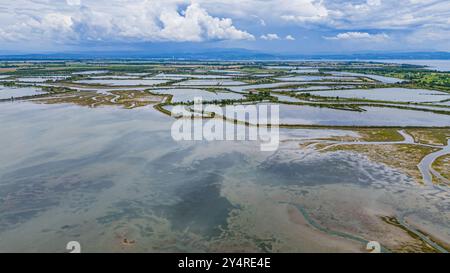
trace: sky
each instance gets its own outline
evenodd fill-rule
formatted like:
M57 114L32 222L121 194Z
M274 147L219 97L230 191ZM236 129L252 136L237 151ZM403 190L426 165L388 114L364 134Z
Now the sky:
M450 0L354 0L350 1L336 0L14 0L0 0L0 53L74 52L87 51L128 51L151 50L157 52L199 50L213 48L241 48L271 53L322 53L414 51L450 51Z

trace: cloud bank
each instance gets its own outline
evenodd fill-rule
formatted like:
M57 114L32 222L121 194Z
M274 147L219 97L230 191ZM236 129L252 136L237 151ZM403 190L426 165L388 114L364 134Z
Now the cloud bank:
M34 1L30 4L33 8L32 12L15 9L17 20L13 20L12 24L0 26L0 40L12 41L17 40L50 39L61 42L74 42L82 40L93 41L162 41L185 42L198 42L210 40L251 40L255 37L247 32L236 28L231 18L220 18L212 16L197 3L184 3L187 1L160 0L122 1L118 0L108 1L89 1L69 0L50 7L46 1Z
M366 32L346 32L344 33L340 33L335 36L331 37L324 37L325 39L330 40L361 40L366 41L381 42L390 38L389 37L388 35L384 33L378 34L370 34Z
M342 45L356 41L365 42L375 42L381 47L395 46L402 49L404 45L416 48L436 48L450 51L450 0L398 0L394 1L382 0L16 0L0 2L0 49L8 44L24 46L28 44L81 45L93 43L102 43L183 42L222 42L230 46L243 45L276 44L262 41L278 41L293 45L300 44L294 37L302 37L302 44L315 48L325 43L331 48L337 44ZM362 50L367 43L359 43ZM304 39L307 35L310 39Z

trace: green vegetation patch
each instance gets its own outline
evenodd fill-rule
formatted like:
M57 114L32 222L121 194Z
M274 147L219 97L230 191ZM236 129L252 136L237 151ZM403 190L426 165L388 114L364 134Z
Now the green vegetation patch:
M378 128L376 129L362 129L358 130L358 132L361 136L361 140L371 142L369 141L378 142L382 142L387 141L385 142L394 141L400 141L404 140L403 135L399 134L397 129L389 128Z
M450 180L450 155L448 154L447 154L436 159L433 163L432 168L441 174L441 176L448 180Z
M373 69L369 69L359 68L361 69L350 68L346 69L344 68L340 69L350 72L353 72L365 74L370 74L383 76L396 78L401 79L408 82L396 84L400 86L404 85L404 87L421 88L445 91L450 92L450 72L444 72L430 71L422 69L414 69L398 67L390 67L386 66L379 68Z
M447 139L450 138L450 129L446 128L431 128L429 129L407 129L406 132L408 133L414 138L415 142L421 143L423 144L442 145L446 145L447 143Z

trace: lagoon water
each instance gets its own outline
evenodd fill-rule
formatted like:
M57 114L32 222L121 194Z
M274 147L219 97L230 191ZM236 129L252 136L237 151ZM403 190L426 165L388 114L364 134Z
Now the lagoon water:
M294 73L303 74L314 73L319 73L319 70L317 69L294 69L289 72Z
M95 79L91 80L83 80L75 81L75 83L90 84L96 84L112 86L126 86L145 85L150 85L148 86L164 83L166 83L168 80L143 79L131 79L127 80L113 79Z
M396 78L370 74L355 73L347 72L332 72L333 75L340 76L351 76L362 77L371 79L384 83L399 83L404 81L404 80Z
M298 142L282 142L277 152L260 152L258 142L244 141L174 141L169 133L174 120L150 108L130 110L108 107L91 109L70 105L44 105L25 102L0 104L1 142L0 165L0 252L17 251L64 252L67 241L80 241L83 252L109 251L126 252L154 252L275 251L288 252L311 251L360 251L365 245L321 232L298 220L300 215L290 203L300 206L329 228L357 234L363 237L368 227L375 228L372 222L356 221L365 208L380 213L408 213L408 217L419 216L421 223L445 236L450 236L449 213L441 208L450 201L448 190L424 189L399 171L368 161L365 157L343 153L308 154L298 148ZM308 136L325 137L355 133L336 130L289 130L282 139L301 138ZM384 243L387 239L381 234L369 238ZM268 237L275 239L261 244Z
M309 93L319 96L334 97L338 96L344 98L354 98L374 100L394 101L403 102L428 102L439 101L447 99L450 99L450 94L443 92L430 90L420 89L392 88L378 88L374 89L352 89L346 90L324 91L314 91Z
M450 60L372 60L375 62L391 63L400 64L407 64L416 65L427 66L428 69L436 70L441 71L450 71Z
M169 94L173 95L172 102L180 102L193 101L195 97L200 97L204 101L220 100L229 99L239 99L243 98L243 95L234 93L226 92L210 92L205 90L199 89L155 89L150 91L154 93L165 94Z
M298 81L302 82L309 81L323 81L327 80L340 81L360 81L357 77L347 76L293 76L289 77L284 77L276 78L277 80L284 81Z
M80 75L90 75L101 74L105 74L109 72L108 70L88 70L90 71L85 71L75 72L71 74Z
M201 79L229 79L232 77L229 75L217 75L197 74L181 74L161 73L156 75L152 78L159 79L168 79L179 80L188 78Z
M69 77L67 76L43 76L39 77L26 77L18 78L17 80L18 82L35 83L42 83L47 81L50 80L54 81L63 80Z
M251 85L233 86L227 87L231 90L235 92L247 92L252 90L253 89L275 88L280 87L299 84L296 82L280 82L276 83L260 84Z
M175 85L186 86L231 86L242 85L246 84L243 82L230 80L224 79L226 80L189 80L178 83L173 84Z
M42 94L43 93L40 89L32 87L10 87L0 86L0 99L8 99L12 97L17 98L27 96Z
M300 148L300 141L333 137L358 136L358 131L323 129L280 129L280 148L273 152L261 152L259 141L173 141L171 128L175 120L154 110L151 106L130 110L113 107L88 108L68 104L48 105L17 101L0 103L0 141L5 144L0 148L0 252L65 252L67 241L80 241L83 252L356 252L365 250L365 244L345 236L336 236L335 231L368 240L379 241L383 245L395 242L397 233L386 232L387 225L380 224L379 216L394 216L438 237L445 242L450 242L450 187L421 185L400 170L370 160L365 156L349 152L321 152ZM281 123L297 124L332 125L449 126L450 116L426 112L380 107L364 107L364 113L307 106L284 105L280 107ZM174 94L177 101L188 99L195 95L225 98L242 95L222 92L213 93L198 89L160 89L151 91ZM228 86L232 90L243 92L260 87L283 87L295 83L283 82L274 84ZM12 90L18 95L36 94L37 88L0 88L0 95L9 98ZM443 95L416 92L414 98L421 99ZM101 74L108 71L88 71ZM111 92L111 88L98 92ZM322 84L311 88L323 88Z
M373 126L423 126L427 127L434 126L448 126L450 123L450 115L440 115L435 113L409 110L403 110L394 108L374 107L362 107L366 112L359 112L339 110L325 108L306 106L297 107L290 105L280 105L280 113L281 123L286 124L313 124L322 125Z
M140 76L126 75L107 75L103 76L91 76L88 78L93 79L138 79L139 77Z
M348 126L423 126L427 127L440 126L449 126L450 122L450 116L428 112L382 107L361 107L366 111L360 112L334 109L310 106L299 106L297 105L279 104L280 124L295 125L295 124L308 125ZM250 119L250 122L256 124L257 120ZM274 105L270 104L262 103L261 105ZM232 118L233 114L226 116ZM244 112L246 109L242 109Z
M450 106L450 101L445 101L441 102L437 102L434 104L439 105Z
M243 72L238 70L222 70L212 69L214 70L210 70L209 72L222 74L225 74L233 76L235 76L247 74Z
M307 92L317 90L327 90L348 88L350 89L355 87L353 86L342 86L338 85L332 86L326 86L314 85L316 86L300 87L292 89L276 89L273 91L282 91L303 92Z

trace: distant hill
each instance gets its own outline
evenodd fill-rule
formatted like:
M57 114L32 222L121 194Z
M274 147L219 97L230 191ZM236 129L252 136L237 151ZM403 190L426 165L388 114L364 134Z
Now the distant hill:
M188 60L322 60L328 59L339 60L368 60L399 59L410 60L414 59L419 60L432 59L450 60L450 52L383 52L361 53L337 54L281 54L267 53L243 49L208 49L210 50L181 52L180 51L170 52L124 51L119 51L115 52L107 51L68 53L34 54L8 54L0 55L0 60L45 60L104 59L132 59L136 60L141 59Z
M391 52L384 52L376 53L363 53L341 54L325 54L309 56L305 56L306 58L311 59L322 59L320 58L329 59L334 59L369 60L397 59L406 60L434 60L432 59L450 60L450 52ZM302 55L297 55L298 58Z

